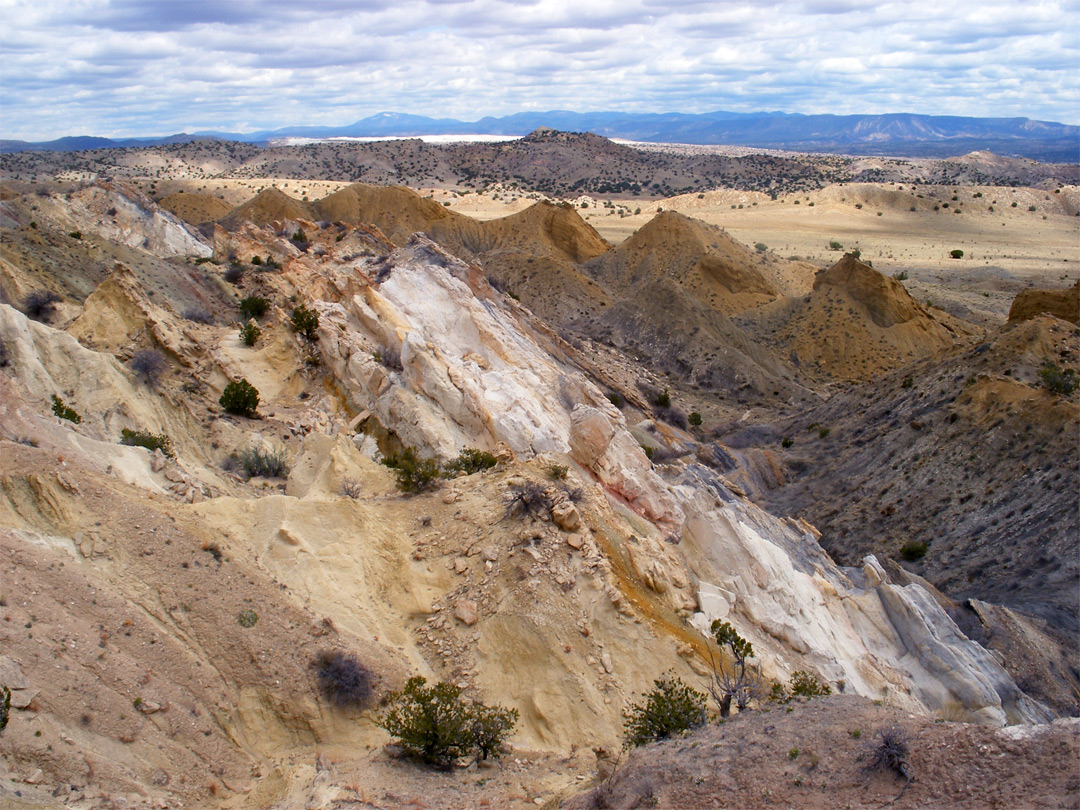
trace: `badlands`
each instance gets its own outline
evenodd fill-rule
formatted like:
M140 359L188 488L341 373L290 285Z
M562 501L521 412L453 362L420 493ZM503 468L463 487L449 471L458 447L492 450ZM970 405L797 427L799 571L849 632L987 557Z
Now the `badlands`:
M0 683L11 690L11 714L0 736L0 802L9 807L442 808L505 807L1075 807L1080 796L1077 454L1078 392L1048 385L1048 370L1080 363L1079 189L1045 176L975 183L841 180L774 194L732 187L658 196L549 195L510 176L482 189L450 183L404 186L306 178L312 171L232 177L179 160L152 179L139 168L147 150L112 150L113 172L5 160L0 223ZM719 618L753 643L752 666L767 687L809 672L833 694L781 704L763 699L685 736L622 752L626 714L666 673L702 690L720 654L707 631ZM466 697L519 712L505 756L432 771L407 759L380 725L389 694L415 675L458 685ZM409 448L445 464L470 447L492 454L494 466L408 494L385 464ZM374 676L371 700L342 707L319 683L319 661L334 653L355 657ZM895 726L907 741L906 779L865 767L882 732ZM243 379L259 391L255 411L229 414L220 402L227 385ZM292 326L300 306L319 315L308 335ZM250 344L239 337L241 303L258 328ZM156 450L120 441L133 433L158 441Z

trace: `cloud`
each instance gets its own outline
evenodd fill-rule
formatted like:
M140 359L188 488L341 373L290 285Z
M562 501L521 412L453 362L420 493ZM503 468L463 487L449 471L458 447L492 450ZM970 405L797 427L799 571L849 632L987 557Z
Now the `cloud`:
M1075 123L1080 96L1075 79L1078 45L1068 26L1078 10L1076 0L1052 0L1028 4L990 0L945 3L842 0L758 3L711 0L469 0L214 0L177 3L152 0L0 0L7 28L0 38L2 137L45 139L69 134L146 135L205 129L243 131L296 124L341 125L383 110L469 119L543 109L704 112L721 109L748 112L766 109L808 113L910 112L988 116L1023 116Z

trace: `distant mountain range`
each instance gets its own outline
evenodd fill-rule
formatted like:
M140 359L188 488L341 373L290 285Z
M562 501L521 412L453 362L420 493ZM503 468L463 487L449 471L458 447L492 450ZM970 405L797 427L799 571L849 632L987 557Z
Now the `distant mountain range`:
M384 112L341 127L298 126L247 133L207 131L156 138L113 139L79 136L38 143L0 139L1 152L40 151L72 151L179 143L208 138L262 144L287 138L398 137L433 135L498 135L521 136L541 127L640 141L694 144L718 144L818 152L919 157L948 157L979 150L1046 161L1080 163L1080 126L1020 118L978 118L901 113L880 115L807 115L778 112L738 113L720 111L702 114L663 113L657 114L550 111L484 118L473 122Z

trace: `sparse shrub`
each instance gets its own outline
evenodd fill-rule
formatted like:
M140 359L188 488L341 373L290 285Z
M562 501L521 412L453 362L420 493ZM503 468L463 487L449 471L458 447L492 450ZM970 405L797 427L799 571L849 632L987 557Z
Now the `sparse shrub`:
M258 477L273 478L286 478L289 471L289 460L287 451L282 448L275 448L265 449L253 446L240 451L238 455L239 462L246 478Z
M404 492L413 494L422 492L434 486L440 474L440 469L437 460L429 458L423 459L419 457L415 448L407 447L399 454L387 457L383 461L384 465L393 469L397 482L397 487Z
M298 228L298 229L291 237L292 241L299 243L305 243L308 241L307 237L302 228Z
M861 250L857 248L849 252L857 260L861 258Z
M363 706L369 702L373 694L375 678L372 672L360 663L359 659L354 655L337 651L321 651L315 660L316 675L319 687L328 700L337 706Z
M302 304L300 304L292 311L291 322L292 329L309 341L314 341L318 339L319 316L317 311L307 308Z
M237 284L242 280L244 273L244 268L239 265L235 264L227 268L223 275L224 280L232 284Z
M668 389L665 389L658 394L654 402L655 405L662 408L667 408L671 406L671 398Z
M361 483L355 479L350 478L346 478L342 480L341 489L341 494L344 496L355 500L361 495Z
M253 319L242 325L239 331L239 338L243 344L250 347L254 346L261 336L261 330L256 321Z
M617 408L621 409L625 404L625 399L620 393L612 391L607 394L608 401Z
M647 458L651 461L653 461L656 454L656 448L651 446L644 445L640 445Z
M905 543L900 550L900 555L905 561L914 562L922 558L928 552L928 544L924 541L916 541L912 540Z
M245 379L229 382L225 387L218 403L227 413L252 418L256 415L259 402L259 391Z
M789 750L788 755L791 760L797 759L800 753L800 749L796 747Z
M748 660L754 656L752 644L740 635L731 624L717 619L712 622L710 629L714 640L721 653L721 658L717 660L713 658L711 648L709 652L712 666L712 674L709 686L709 691L720 712L722 718L729 717L733 699L740 711L746 708L752 699L758 698L761 687L761 681L757 672L748 667ZM732 663L729 668L723 657L724 653L732 657Z
M625 748L636 747L667 738L704 724L706 718L705 707L706 695L686 685L671 672L655 680L653 690L646 694L643 702L630 707L625 724Z
M687 418L689 425L696 427L701 427L703 420L702 415L698 412L694 411L689 414Z
M258 622L258 616L255 610L249 609L243 609L238 612L237 620L240 625L246 629L253 627Z
M768 248L766 244L761 242L755 243L755 248L757 252L762 253L767 252Z
M683 430L688 429L688 418L684 411L676 407L666 407L657 405L653 410L654 417ZM667 401L670 402L669 396ZM666 396L665 392L662 396Z
M250 263L255 266L262 266L263 262L262 258L258 255L254 255L251 259Z
M80 230L76 230L68 233L69 237L70 237L76 240L81 240L82 234Z
M62 399L56 395L52 395L52 412L59 418L67 420L77 424L81 423L81 416L72 408L66 405Z
M831 431L830 432L830 428L822 426L818 430L819 438L823 439L827 437Z
M803 671L794 671L789 684L789 689L791 697L801 697L810 698L831 695L831 688L826 684L821 684L816 675Z
M53 314L56 304L62 300L58 294L50 290L36 290L29 293L24 299L22 308L27 317L40 322L47 323Z
M455 459L446 463L444 469L449 478L460 474L469 475L493 468L497 463L493 454L473 448L463 448Z
M894 804L903 794L912 780L911 766L908 761L909 747L906 734L897 726L880 729L875 735L878 740L876 744L868 744L866 752L868 761L864 767L868 772L881 771L890 771L905 778L906 782L899 795L888 804Z
M209 311L200 307L191 307L184 310L182 317L189 321L204 324L213 324L213 316Z
M1077 375L1075 370L1071 368L1062 369L1052 362L1047 362L1038 373L1044 387L1052 393L1064 396L1070 395L1077 387Z
M790 437L783 437L781 444L784 449L792 447L795 441Z
M498 756L502 750L505 737L512 731L518 718L518 711L486 706L478 702L468 707L460 698L461 688L443 681L427 688L425 678L416 675L408 681L404 690L387 694L387 708L375 723L396 738L407 755L438 768L448 769L456 759L477 750L481 757Z
M568 474L569 468L567 465L562 465L555 463L551 463L547 468L548 477L554 480L564 480Z
M403 367L399 351L391 347L385 347L380 350L376 351L374 355L374 359L386 368L399 372L403 371Z
M829 242L829 249L834 251L838 251L842 250L843 246L840 242L834 240Z
M0 368L5 368L10 364L11 360L10 350L8 348L5 341L0 337Z
M8 687L5 685L0 687L0 733L1 735L8 723L9 719L11 703L11 693Z
M909 375L903 379L901 384L903 389L909 389L913 387L914 383L913 376Z
M258 296L248 296L240 301L239 308L240 318L245 321L252 319L258 319L265 315L269 308L269 300Z
M121 432L121 443L125 445L143 447L153 452L160 449L165 456L174 457L174 452L172 448L170 438L165 434L154 434L148 431L134 430L123 428Z
M896 280L902 282L909 278L908 272L903 270L894 274L893 277Z
M523 517L528 516L538 516L549 511L552 503L544 488L537 483L529 481L524 484L512 486L506 499L506 515Z
M960 249L954 249L950 251L950 257L954 259L961 259L964 255L964 251Z
M158 383L161 375L167 367L165 359L161 353L152 349L146 349L136 352L127 365L135 375L143 380L148 386L153 387Z

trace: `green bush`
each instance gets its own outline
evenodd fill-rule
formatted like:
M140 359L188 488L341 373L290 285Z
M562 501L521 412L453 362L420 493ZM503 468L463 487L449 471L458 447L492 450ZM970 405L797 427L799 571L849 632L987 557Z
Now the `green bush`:
M306 308L302 303L293 310L291 318L292 329L296 332L300 334L309 341L313 341L318 339L317 331L319 324L319 316L317 311Z
M607 394L608 401L617 408L621 409L625 404L625 399L620 393L612 391Z
M287 452L283 449L277 448L265 449L258 447L251 447L241 451L238 455L238 459L246 477L286 478L289 471L289 460Z
M568 465L562 465L555 463L553 463L547 466L547 473L549 478L553 480L564 480L567 476L569 469Z
M256 415L259 402L259 391L244 378L239 381L232 381L226 385L219 400L221 407L228 413L241 416L252 417Z
M170 438L165 434L153 434L148 431L139 431L123 428L121 434L121 443L126 445L144 447L152 452L160 449L163 454L169 457L174 457L174 452L172 448Z
M835 251L842 250L843 246L840 242L834 240L829 242L829 249Z
M671 406L671 399L669 391L666 388L658 394L654 403L657 406L666 408Z
M789 437L783 437L781 444L784 449L792 447L794 443L793 439Z
M763 253L767 251L767 245L761 242L755 243L755 248L759 253Z
M461 688L443 681L427 688L425 678L416 675L408 681L404 690L387 694L387 707L375 723L396 738L407 756L439 768L449 769L455 759L476 751L480 758L500 755L506 736L513 730L519 716L517 710L486 706L478 702L467 706L460 698Z
M954 249L950 251L950 257L954 259L961 259L964 255L964 251L959 249Z
M703 420L702 415L698 412L695 411L690 413L688 417L688 421L689 425L696 427L701 427Z
M0 734L6 728L9 719L11 702L11 694L10 689L6 686L0 686Z
M1074 369L1070 368L1061 369L1055 363L1046 363L1039 372L1039 376L1042 381L1044 387L1052 393L1064 396L1071 394L1077 387L1077 375Z
M52 412L59 418L67 420L77 424L81 423L81 416L72 408L66 405L61 398L53 394L52 399Z
M670 673L654 680L654 689L645 696L644 702L631 706L625 723L626 747L636 747L667 738L704 724L706 695L682 683L679 678Z
M821 684L816 675L803 671L795 671L792 675L789 685L789 689L791 697L802 697L811 698L821 696L827 696L831 694L831 688L826 684Z
M250 261L251 265L260 266L264 263L261 257L255 254Z
M246 629L253 627L258 622L258 616L255 610L249 609L241 609L238 614L237 620L240 625Z
M909 375L903 379L901 384L903 389L909 389L913 387L914 383L913 376Z
M399 454L387 457L381 462L386 466L394 470L398 488L404 492L415 494L431 488L437 480L440 474L440 466L435 459L423 459L419 457L415 448L407 447Z
M302 228L298 228L298 230L293 234L291 238L293 242L303 243L308 241L307 237Z
M239 338L245 345L250 347L255 345L261 335L261 330L257 323L252 318L239 329Z
M258 296L250 296L241 300L239 307L240 316L242 320L247 321L253 318L258 319L265 315L269 308L269 300Z
M928 544L924 541L908 541L900 548L900 555L905 561L914 562L922 558L928 552Z
M469 475L493 468L497 463L493 454L473 448L463 448L455 459L444 464L444 471L449 478L460 474Z

